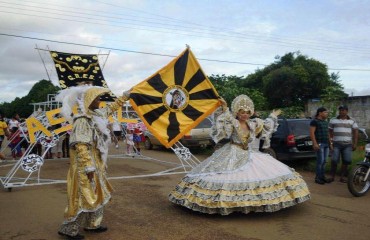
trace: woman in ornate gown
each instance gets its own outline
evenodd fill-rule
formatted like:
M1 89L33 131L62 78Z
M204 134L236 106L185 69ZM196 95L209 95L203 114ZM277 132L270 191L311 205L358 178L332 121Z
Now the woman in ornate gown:
M170 201L196 211L211 214L227 215L233 212L272 212L295 205L310 199L310 194L305 182L297 172L269 155L259 151L254 147L256 136L264 139L264 148L269 146L271 134L277 129L277 117L281 111L273 111L266 120L256 119L249 119L254 111L254 105L251 99L245 95L240 95L233 100L230 112L223 100L222 113L216 117L211 135L216 143L225 138L230 138L230 142L214 152L211 156L195 167L188 173L169 195Z

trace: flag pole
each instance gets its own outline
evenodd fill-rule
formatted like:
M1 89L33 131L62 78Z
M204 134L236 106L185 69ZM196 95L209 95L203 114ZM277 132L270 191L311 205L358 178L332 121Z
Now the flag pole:
M42 50L38 48L37 44L35 44L35 49L37 50L43 64L48 78L51 83L51 79L49 73L48 73L46 65L44 60L41 55L40 50Z

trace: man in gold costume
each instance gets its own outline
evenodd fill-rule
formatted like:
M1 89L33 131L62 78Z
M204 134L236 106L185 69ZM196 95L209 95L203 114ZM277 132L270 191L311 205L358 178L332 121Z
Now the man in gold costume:
M104 207L109 201L111 197L112 188L107 179L106 172L108 151L108 147L110 142L110 132L108 128L108 116L118 109L128 98L129 93L125 91L124 95L111 104L104 108L99 108L100 100L100 96L109 92L109 89L95 86L78 86L63 90L57 97L57 101L63 102L61 113L69 122L73 124L73 128L70 138L70 166L67 178L67 184L68 204L65 211L65 219L57 234L67 237L69 239L82 239L85 237L79 233L81 226L85 231L98 233L107 231L108 228L102 225ZM72 110L77 104L77 113L72 115Z

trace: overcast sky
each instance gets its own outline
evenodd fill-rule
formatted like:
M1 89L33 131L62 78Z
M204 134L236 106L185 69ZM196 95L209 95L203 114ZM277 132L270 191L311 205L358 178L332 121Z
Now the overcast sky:
M57 77L48 52L43 50L37 51L35 47L63 52L91 54L101 54L100 61L106 81L114 93L119 94L145 79L168 63L172 58L164 55L177 56L189 45L207 75L218 74L245 76L275 61L275 56L281 56L289 52L299 51L304 55L327 64L330 72L338 73L346 92L352 95L370 95L370 1L325 0L321 1L245 0L107 0L96 1L92 0L0 0L0 81L1 87L0 102L10 102L16 98L27 95L32 86L40 80L50 78L54 85L58 85Z

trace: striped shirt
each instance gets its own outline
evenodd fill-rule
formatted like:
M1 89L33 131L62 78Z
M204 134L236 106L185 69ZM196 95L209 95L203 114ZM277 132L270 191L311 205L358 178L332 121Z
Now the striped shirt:
M333 132L333 142L335 142L345 144L352 144L352 130L354 129L358 129L358 126L355 120L349 117L346 119L332 118L329 123L329 129L334 131Z

